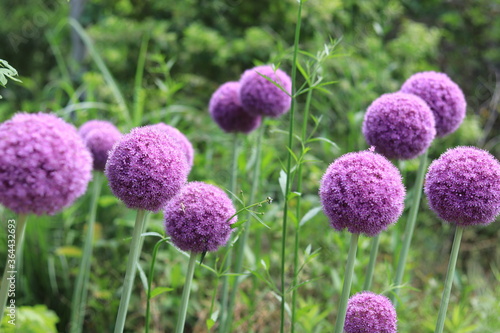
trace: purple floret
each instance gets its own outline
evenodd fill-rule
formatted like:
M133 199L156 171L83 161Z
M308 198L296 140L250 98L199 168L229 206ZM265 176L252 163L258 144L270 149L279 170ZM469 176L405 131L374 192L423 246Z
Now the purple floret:
M0 201L3 205L17 213L33 213L37 215L54 214L73 203L80 196L85 192L92 175L92 158L84 143L78 134L76 128L63 120L51 114L32 114L20 113L0 125L0 188Z
M102 121L90 121L82 125L79 132L93 157L93 169L99 171L104 171L105 166L107 161L109 152L117 141L121 138L122 134L113 124ZM92 122L92 127L86 125Z
M227 242L232 231L231 224L237 221L237 216L229 220L236 212L232 202L224 191L215 186L201 182L192 182L185 185L173 199L169 201L165 209L165 225L167 233L171 236L171 240L176 246L182 250L198 253L209 251L216 251L220 246L224 246Z
M351 233L358 234L362 233L371 236L375 236L397 221L403 210L404 204L405 190L399 170L383 156L369 151L345 154L330 164L322 178L319 193L323 209L330 221L331 226L341 232L345 227Z
M265 65L246 70L243 74L240 80L240 100L245 110L249 113L255 116L261 116L278 117L288 111L291 105L291 79L285 72L279 69L275 70L270 65ZM288 94L267 79L266 76L284 89Z
M428 200L430 208L443 220L460 226L479 225L485 225L493 222L500 213L500 162L489 153L475 147L457 147L448 150L430 165L426 177L424 190Z
M401 91L419 96L428 104L434 115L435 119L435 124L438 137L443 137L455 131L460 125L465 117L466 109L466 101L463 93L459 86L450 79L446 74L430 71L426 72L417 73L410 77L402 86Z
M186 182L189 171L189 167L184 153L173 139L165 133L156 129L142 127L133 129L129 134L123 136L121 140L111 150L105 170L111 189L115 195L125 203L127 207L135 209L142 209L150 211L157 211L163 208L167 202L175 195Z
M418 97L410 94L398 92L382 95L371 104L366 112L362 130L368 144L375 147L376 151L391 159L401 159L403 160L412 159L423 153L430 145L436 134L434 118L432 112L424 101Z
M212 96L209 103L209 112L213 120L218 124L220 128L226 132L236 132L249 133L258 128L261 123L261 116L257 115L252 115L244 109L241 103L239 94L240 84L239 82L227 82L219 87Z
M192 144L184 134L176 128L172 126L168 125L164 123L157 123L159 124L145 126L157 129L164 132L173 138L181 147L185 155L190 169L192 168L194 160L194 150Z
M365 291L354 295L348 300L347 310L344 328L345 333L397 333L397 316L395 308L389 299L385 296Z

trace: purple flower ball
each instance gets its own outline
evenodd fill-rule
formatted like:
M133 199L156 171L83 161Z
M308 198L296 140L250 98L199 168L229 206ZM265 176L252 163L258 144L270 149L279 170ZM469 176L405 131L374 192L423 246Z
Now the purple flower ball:
M129 134L123 136L121 140L111 150L105 170L111 189L115 195L125 203L127 207L134 209L142 209L150 211L157 211L163 208L167 202L174 196L187 181L189 167L184 153L174 139L162 131L145 127L134 128Z
M164 123L158 123L158 124L146 126L147 127L156 129L164 132L171 137L179 144L185 155L190 169L192 168L194 160L194 150L192 144L184 134L176 128L172 126L168 125Z
M331 226L341 232L345 227L351 233L358 234L362 233L371 236L375 236L397 221L403 210L404 204L405 190L399 170L383 156L369 151L345 154L333 162L327 169L321 180L319 193L323 209L330 221Z
M438 137L443 137L455 131L460 125L465 117L466 109L466 101L463 93L459 86L450 79L446 74L430 71L413 74L404 84L401 89L402 92L409 93L419 96L427 103L434 114L435 120L435 124Z
M75 127L54 115L41 113L35 114L17 113L12 119L0 124L0 190L0 202L8 208L19 214L33 213L37 215L48 214L52 215L70 205L86 191L88 183L92 176L92 158Z
M173 199L169 201L165 208L165 225L167 233L171 236L171 240L176 246L182 250L198 253L209 251L215 251L221 246L226 244L232 231L231 224L237 221L236 216L229 220L236 212L232 202L225 192L215 186L201 182L191 182L184 186L181 190Z
M397 316L395 308L389 299L385 296L366 291L353 295L348 302L344 328L345 333L397 333Z
M121 138L122 134L113 124L106 122L90 121L82 125L79 132L93 157L93 169L99 171L104 171L105 166L107 161L109 152L117 141ZM91 122L95 122L91 129L87 124ZM82 136L82 130L83 128L83 135Z
M500 212L500 162L489 153L475 147L457 147L448 150L430 165L426 177L424 190L428 200L430 208L443 220L460 226L479 225L485 225L493 222Z
M434 118L432 112L426 103L419 97L409 94L397 92L382 95L370 105L365 115L362 131L368 144L375 147L376 151L391 159L401 159L403 160L412 159L423 153L430 145L436 134Z
M95 129L103 130L107 129L111 130L115 130L116 126L112 123L108 121L100 120L91 120L86 122L80 126L78 132L82 138L85 138L89 132Z
M260 116L278 117L288 111L291 105L291 89L292 85L290 77L283 71L279 69L275 70L270 65L265 65L246 70L243 74L240 80L240 100L245 110L249 113L255 116ZM266 76L284 89L288 94L267 79Z
M209 112L213 120L226 132L236 132L249 133L258 128L261 123L261 115L252 115L244 109L241 103L239 94L240 84L239 82L227 82L219 87L212 96L209 103Z

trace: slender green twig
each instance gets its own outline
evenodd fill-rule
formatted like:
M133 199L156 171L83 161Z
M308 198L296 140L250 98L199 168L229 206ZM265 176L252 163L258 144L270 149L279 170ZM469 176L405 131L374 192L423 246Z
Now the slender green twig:
M343 331L347 309L347 305L350 293L351 287L357 248L359 234L351 234L351 238L347 261L342 292L338 310L337 318L334 333L342 333Z
M157 254L160 246L169 240L168 238L164 238L157 242L154 247L151 262L149 274L148 279L147 302L146 313L146 321L145 332L147 333L149 332L150 320L150 308L152 289L152 282L154 274L154 270L156 259Z
M136 271L136 264L140 255L140 247L141 235L144 228L146 210L138 209L132 239L130 250L128 258L127 266L119 308L114 332L119 333L123 332L129 303Z
M86 303L88 292L88 284L90 273L93 245L93 240L95 225L97 206L98 200L102 186L103 176L101 172L95 172L94 176L91 200L89 220L87 226L87 231L84 243L83 254L73 295L71 310L70 333L77 333L82 332L83 321L85 313Z
M456 226L455 234L450 257L445 283L440 305L435 333L442 333L444 327L446 316L452 285L454 275L460 246L462 236L463 232L463 227Z
M365 278L364 284L363 286L363 290L369 291L371 289L373 277L378 251L380 240L380 234L375 235L377 236L372 237L371 242L371 246L369 263L367 268L367 272Z
M176 333L182 333L184 330L184 326L186 318L188 304L189 298L194 272L196 261L196 253L191 253L190 256L187 273L182 296L180 311L176 327Z

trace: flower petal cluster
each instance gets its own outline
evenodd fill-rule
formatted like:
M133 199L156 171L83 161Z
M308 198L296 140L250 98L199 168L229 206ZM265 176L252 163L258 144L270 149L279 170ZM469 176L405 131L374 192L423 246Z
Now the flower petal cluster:
M432 71L413 74L404 84L401 89L402 92L409 93L416 95L423 99L429 106L433 113L435 118L435 124L438 137L443 137L455 131L460 125L465 117L466 109L466 101L463 93L459 86L449 78L446 74Z
M375 236L397 221L403 210L404 204L405 190L399 170L383 156L369 151L364 151L345 154L333 162L327 169L321 180L319 193L323 209L330 221L331 226L341 232L345 227L350 233L363 234L370 236Z
M174 196L187 181L189 167L184 152L173 138L162 131L145 127L134 128L130 133L123 136L110 152L105 172L109 180L109 184L113 193L126 204L128 208L157 211L163 208L168 200Z
M243 107L241 103L239 93L241 83L232 81L233 82L226 82L217 89L212 96L209 103L209 112L213 120L226 132L236 132L249 133L258 128L261 123L261 116L248 113Z
M157 123L159 124L145 126L157 129L163 131L174 139L181 147L185 154L189 167L192 168L194 160L194 150L192 145L188 138L180 131L176 128L172 126L168 125L164 123Z
M0 190L0 201L3 205L17 213L33 213L37 215L54 214L73 203L80 196L85 192L92 175L92 157L74 126L53 115L40 113L36 114L18 113L12 119L0 124Z
M288 111L291 105L291 86L292 88L291 78L283 71L279 69L275 70L272 66L266 65L262 65L246 70L242 75L240 79L240 97L241 103L247 112L255 116L261 116L278 117ZM267 78L271 79L274 82L270 82Z
M390 300L385 296L365 291L354 295L350 298L348 302L344 329L345 333L397 333L397 315L394 307Z
M369 145L375 146L376 151L391 159L400 159L405 160L414 158L425 152L432 142L436 134L434 117L431 110L425 102L417 96L399 92L382 95L371 104L366 113L362 129L364 136Z
M79 132L91 154L93 158L93 169L99 171L104 171L105 166L107 161L109 152L117 141L121 138L122 134L112 123L105 121L100 121L92 120L87 122L81 126Z
M460 226L483 225L493 222L500 213L500 162L486 151L473 147L466 147L460 146L446 151L436 160L431 163L427 172L424 190L428 200L430 208L443 220Z
M171 237L172 242L181 250L199 253L209 251L215 251L221 246L226 244L232 231L231 224L237 221L237 217L231 218L236 212L232 202L225 192L216 186L200 182L190 182L180 190L180 191L173 199L169 201L164 210L166 231Z

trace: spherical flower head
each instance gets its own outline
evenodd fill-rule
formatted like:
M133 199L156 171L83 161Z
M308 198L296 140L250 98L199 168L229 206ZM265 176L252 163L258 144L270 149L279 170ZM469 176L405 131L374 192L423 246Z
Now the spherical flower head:
M184 153L190 169L192 168L194 160L194 150L192 145L188 138L180 131L176 128L172 126L168 125L164 123L158 123L158 124L146 126L147 128L151 128L159 130L164 132L168 135L172 137L174 140L180 147Z
M353 295L348 302L344 328L345 333L397 333L397 316L395 308L389 299L385 296L366 291Z
M134 128L129 134L124 135L111 151L106 165L105 172L109 180L110 187L114 194L125 203L127 207L134 209L142 209L150 211L157 211L164 207L167 201L175 195L186 182L189 171L189 167L184 153L175 140L162 131L145 127Z
M33 213L37 215L54 214L73 203L80 196L85 192L92 175L92 158L75 127L67 123L63 120L51 114L33 114L19 113L9 120L0 125L0 190L0 202L8 208L19 214Z
M232 202L225 192L216 186L200 182L191 182L184 186L181 190L173 199L169 201L165 208L165 225L167 233L171 236L171 240L176 246L182 250L198 253L210 251L216 251L220 246L224 246L227 242L232 231L231 224L237 221L237 216L231 218L236 212Z
M417 96L399 92L382 95L369 106L365 116L362 131L368 144L376 147L376 151L391 159L399 159L403 160L412 159L423 153L430 145L436 134L434 118L432 112L426 103Z
M90 129L86 124L82 125L84 135L82 137L93 158L93 169L99 171L104 171L105 166L107 161L109 152L117 141L121 138L122 134L113 124L105 122L105 125L99 127L98 123ZM83 132L79 131L80 135Z
M333 162L327 169L321 180L319 193L323 209L330 221L331 226L341 232L345 227L351 233L358 234L362 233L371 236L375 236L397 221L403 210L404 204L405 190L399 170L383 156L369 151L364 151L345 154Z
M104 130L108 129L111 130L116 130L116 126L112 123L108 121L100 120L90 120L81 125L79 129L78 128L78 132L82 138L85 138L89 132L95 129Z
M209 103L209 112L213 120L218 124L220 128L226 132L236 132L249 133L258 128L261 123L261 116L248 113L243 107L241 103L239 94L240 86L240 82L227 82L219 87L212 96Z
M426 177L424 190L428 200L430 208L443 220L460 226L483 225L493 222L500 212L500 162L489 153L483 150L473 147L457 147L448 150L430 165Z
M260 116L278 117L288 111L291 105L291 87L292 85L290 77L283 71L279 69L275 70L272 66L267 65L255 67L244 72L240 80L240 100L245 110L249 113L255 116L262 115ZM270 82L267 78L271 79L274 82ZM280 86L279 88L275 84Z
M413 74L402 86L401 91L419 96L428 104L434 114L437 133L437 137L443 137L455 131L460 125L465 117L466 109L466 101L463 93L459 86L455 83L445 74L431 71Z

